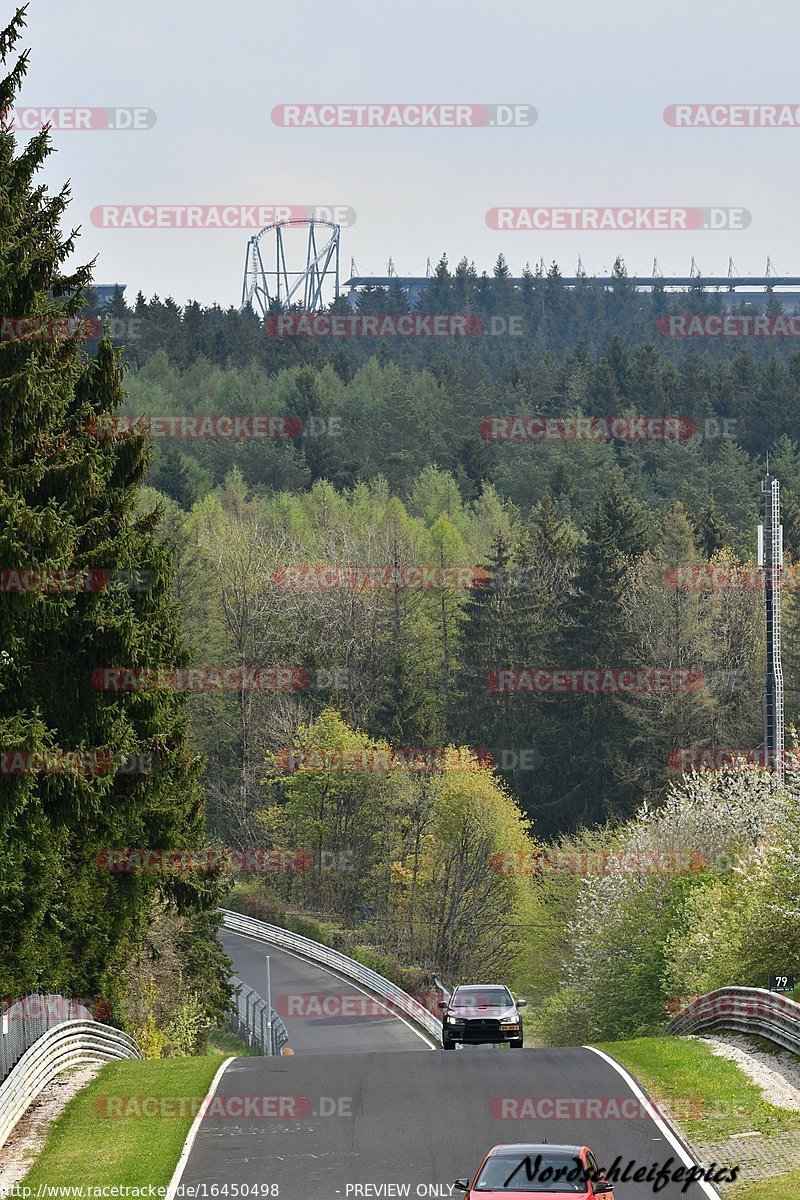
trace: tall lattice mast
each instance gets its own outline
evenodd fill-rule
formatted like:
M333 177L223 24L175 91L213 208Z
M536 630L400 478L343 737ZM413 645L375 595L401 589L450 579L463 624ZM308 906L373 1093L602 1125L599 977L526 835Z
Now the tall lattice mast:
M783 553L783 529L780 516L780 482L768 473L762 484L764 499L764 523L758 530L758 565L763 568L766 628L766 673L764 683L764 753L766 767L782 777L784 769L784 689L781 654L781 604Z

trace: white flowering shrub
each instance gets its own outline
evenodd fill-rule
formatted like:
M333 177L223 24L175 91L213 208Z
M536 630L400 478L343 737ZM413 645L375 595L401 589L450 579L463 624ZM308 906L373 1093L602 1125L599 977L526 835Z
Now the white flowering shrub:
M605 873L583 875L568 910L561 909L560 938L550 940L549 953L557 940L560 956L560 975L556 988L537 1010L538 1034L552 1044L655 1033L668 1021L670 999L728 984L765 984L768 972L800 960L800 881L798 869L798 782L790 776L781 787L764 771L729 769L686 776L674 784L662 806L643 805L634 820L615 831L597 831L595 847L617 851ZM558 881L544 876L540 884L542 910L556 918Z

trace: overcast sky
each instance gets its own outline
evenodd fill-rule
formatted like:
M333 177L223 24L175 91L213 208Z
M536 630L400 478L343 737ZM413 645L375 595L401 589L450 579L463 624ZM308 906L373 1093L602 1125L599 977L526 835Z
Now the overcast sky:
M126 282L129 291L225 305L239 303L247 229L104 229L92 224L92 209L104 205L336 205L353 207L358 219L342 232L342 278L347 278L352 257L360 274L385 274L390 255L400 274L421 274L446 251L452 267L464 255L488 271L502 251L515 274L543 258L572 275L579 254L588 273L606 274L621 253L631 273L651 274L654 255L664 273L687 273L693 255L703 274L727 273L729 256L741 274L763 274L768 253L779 273L800 274L798 218L800 128L674 128L665 123L663 109L674 103L785 103L800 109L797 5L779 0L760 10L744 0L674 0L666 6L640 0L480 3L469 0L342 0L338 3L183 0L31 0L25 41L32 57L21 106L131 106L155 110L155 127L139 130L58 130L45 176L51 187L72 180L71 224L81 226L80 259L98 257L97 282ZM285 128L272 122L274 105L360 103L529 104L538 111L534 126L507 128ZM486 212L496 206L591 206L744 207L753 217L747 229L682 231L498 230L487 227ZM0 0L0 16L7 19L14 5Z

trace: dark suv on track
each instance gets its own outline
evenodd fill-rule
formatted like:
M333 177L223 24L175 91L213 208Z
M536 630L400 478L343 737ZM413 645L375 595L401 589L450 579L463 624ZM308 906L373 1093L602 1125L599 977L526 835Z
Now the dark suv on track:
M453 1050L457 1044L507 1043L513 1048L523 1048L523 1029L519 1009L526 1005L526 1000L516 1000L506 987L498 985L460 985L439 1006L443 1009L442 1020L442 1041L444 1050Z

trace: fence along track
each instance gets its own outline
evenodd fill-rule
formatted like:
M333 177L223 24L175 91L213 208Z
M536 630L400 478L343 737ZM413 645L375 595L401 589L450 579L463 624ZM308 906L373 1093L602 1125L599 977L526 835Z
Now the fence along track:
M91 1021L97 1019L84 1000L66 998L56 994L47 994L35 992L6 1004L0 1003L0 1082L6 1078L15 1064L22 1056L48 1029L66 1020L78 1020Z
M252 988L234 976L231 980L234 987L233 1004L229 1018L229 1029L261 1055L279 1055L284 1047L288 1045L289 1035L282 1019L273 1008L270 1021L268 1007L265 1000Z

